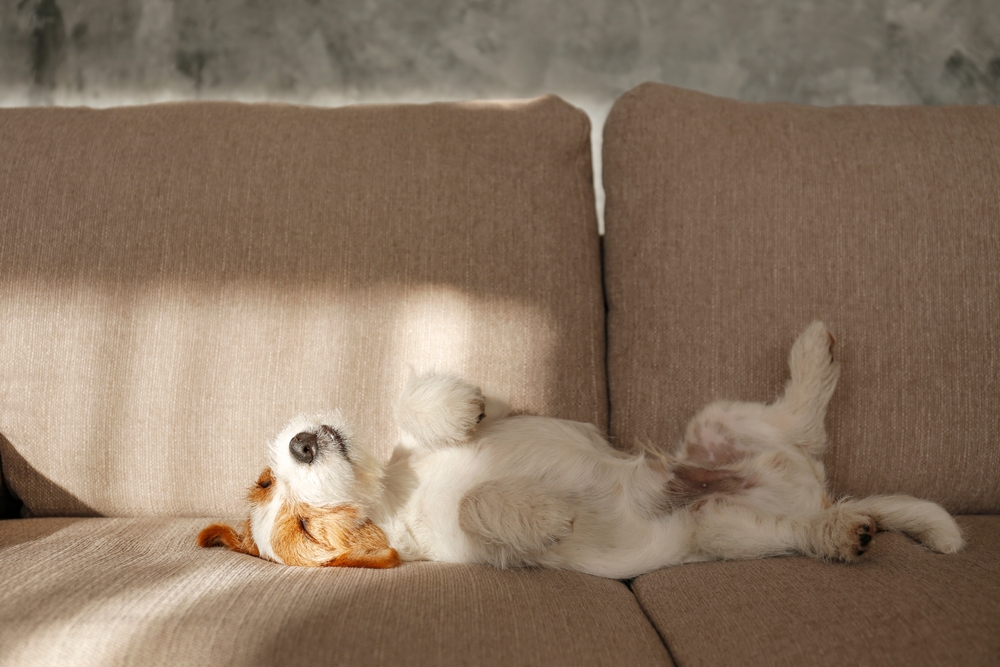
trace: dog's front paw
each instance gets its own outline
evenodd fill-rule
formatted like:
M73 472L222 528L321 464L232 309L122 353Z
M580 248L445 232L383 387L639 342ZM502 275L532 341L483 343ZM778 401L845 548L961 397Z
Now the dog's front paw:
M843 562L855 562L865 554L877 529L874 519L865 513L851 509L835 506L826 511L816 526L816 532L814 536L816 556Z
M447 375L426 374L412 378L405 388L399 401L398 416L400 427L424 445L446 444L466 441L485 416L485 400L480 389L458 378Z

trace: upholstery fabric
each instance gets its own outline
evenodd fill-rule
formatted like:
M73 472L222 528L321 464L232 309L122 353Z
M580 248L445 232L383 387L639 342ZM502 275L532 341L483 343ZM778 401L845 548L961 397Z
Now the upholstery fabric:
M1000 516L968 516L959 518L969 545L957 555L933 554L900 534L878 533L864 561L853 565L832 564L802 557L696 564L666 569L640 577L633 582L633 591L681 667L724 665L800 666L880 665L887 666L991 665L1000 663Z
M6 481L32 515L164 516L239 515L245 490L265 463L265 444L294 414L341 408L355 433L386 456L395 442L394 405L411 369L456 372L509 400L514 409L606 425L603 305L588 122L585 114L553 96L521 102L367 106L324 109L267 104L187 103L104 109L0 109L0 452Z
M778 396L787 378L786 356L795 337L812 319L824 319L835 334L843 372L827 418L831 443L825 460L834 491L859 495L899 492L930 498L959 513L1000 513L1000 290L1000 107L854 107L822 109L782 104L744 103L648 83L618 99L604 129L603 176L606 193L605 274L608 309L608 360L612 433L622 447L641 437L668 448L680 440L687 419L712 400L770 401Z
M625 583L556 570L499 570L487 567L411 563L389 570L287 567L220 549L199 549L193 540L204 519L36 519L0 521L0 665L12 667L110 665L352 665L470 665L671 665L669 656Z

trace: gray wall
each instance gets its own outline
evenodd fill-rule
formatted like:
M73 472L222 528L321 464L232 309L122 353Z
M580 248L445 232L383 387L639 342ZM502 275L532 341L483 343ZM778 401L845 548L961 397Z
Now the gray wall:
M1000 0L580 0L288 0L0 0L0 104L107 104L165 99L208 98L276 99L324 104L363 100L530 96L549 91L599 106L644 80L655 80L736 98L827 104L884 103L1000 103Z
M83 104L95 106L180 99L277 100L327 105L366 101L528 97L551 91L588 110L594 120L596 149L603 119L614 98L640 82L653 80L746 100L831 104L1000 103L1000 0L345 0L0 0L0 105Z

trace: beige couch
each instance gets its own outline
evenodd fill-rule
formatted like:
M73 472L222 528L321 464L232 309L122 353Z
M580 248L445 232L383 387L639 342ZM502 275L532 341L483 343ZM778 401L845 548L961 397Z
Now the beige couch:
M846 665L988 665L1000 660L1000 108L815 108L745 104L649 83L618 100L605 127L606 235L597 236L587 117L560 100L323 109L200 102L115 109L0 109L0 454L4 483L0 529L0 665ZM847 567L796 557L680 566L622 582L563 572L413 562L391 571L291 568L222 550L198 550L194 537L208 519L242 517L244 490L264 462L264 441L295 413L339 405L361 436L387 455L394 441L393 402L411 367L457 371L508 397L515 409L596 423L621 445L643 438L669 448L699 405L717 398L768 400L781 390L786 352L795 334L814 317L835 329L844 372L829 418L828 477L839 494L903 492L937 500L960 516L969 548L955 556L932 555L901 535L880 533L864 563Z

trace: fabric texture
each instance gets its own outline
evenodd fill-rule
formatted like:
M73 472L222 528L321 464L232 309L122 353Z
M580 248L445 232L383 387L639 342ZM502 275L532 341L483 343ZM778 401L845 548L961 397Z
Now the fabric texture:
M795 336L814 319L823 319L833 330L843 373L827 417L831 444L825 460L832 488L839 494L907 493L936 500L958 513L1000 513L1000 294L1000 107L874 107L820 108L739 102L649 83L618 99L604 128L603 177L606 192L605 275L608 306L608 366L612 433L621 447L643 438L668 448L680 441L686 421L712 400L771 401L779 395L787 377L787 355Z
M968 542L966 550L954 555L933 554L900 534L878 533L864 561L853 565L832 564L802 557L695 564L662 570L634 580L634 593L681 667L724 665L800 666L878 665L908 667L952 665L992 665L1000 663L1000 516L968 516L959 518Z
M325 109L266 104L188 103L106 109L0 109L0 451L5 479L31 515L196 516L241 514L245 490L265 463L265 443L295 414L341 408L355 434L386 456L395 443L394 403L411 370L457 372L520 410L606 425L602 291L588 124L585 113L552 96L521 102L367 106Z
M100 519L0 521L0 665L12 667L110 665L323 665L506 666L671 665L669 656L629 590L622 582L553 570L501 570L485 567L411 562L393 570L289 567L219 549L199 549L193 540L205 521L186 519Z

